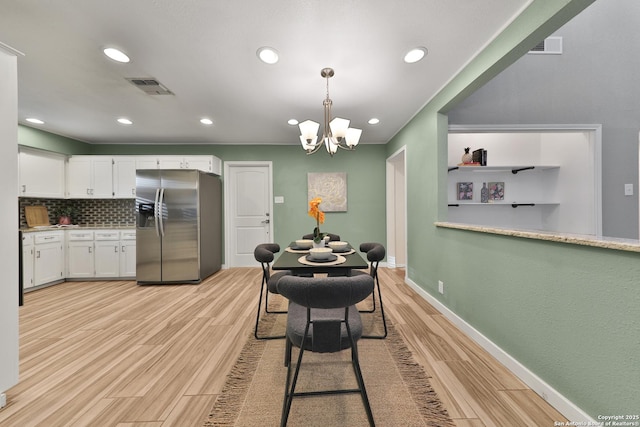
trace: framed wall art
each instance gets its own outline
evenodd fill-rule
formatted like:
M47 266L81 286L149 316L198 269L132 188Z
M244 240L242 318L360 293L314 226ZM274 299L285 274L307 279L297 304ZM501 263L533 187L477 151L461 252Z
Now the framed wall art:
M344 172L338 173L308 173L308 202L317 197L322 197L321 210L325 212L347 212L347 174Z

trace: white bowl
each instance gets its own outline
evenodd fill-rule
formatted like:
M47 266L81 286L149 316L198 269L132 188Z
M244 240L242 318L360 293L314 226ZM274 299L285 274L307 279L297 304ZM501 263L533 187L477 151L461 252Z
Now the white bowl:
M343 251L347 248L348 244L347 242L339 241L331 241L327 244L332 250L337 251Z
M311 248L313 245L313 240L309 239L301 239L295 241L297 247L305 249Z
M329 257L332 253L332 248L322 247L320 248L311 248L310 250L310 254L311 258L312 258L320 260L328 259Z

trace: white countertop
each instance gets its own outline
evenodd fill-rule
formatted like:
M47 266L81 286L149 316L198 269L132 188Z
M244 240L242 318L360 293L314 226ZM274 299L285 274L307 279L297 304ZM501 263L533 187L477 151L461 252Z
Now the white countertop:
M25 232L41 232L46 231L67 230L80 229L95 230L114 229L112 230L130 229L134 229L137 227L134 225L122 225L100 224L84 224L80 225L53 225L47 226L31 227L21 228L20 231Z

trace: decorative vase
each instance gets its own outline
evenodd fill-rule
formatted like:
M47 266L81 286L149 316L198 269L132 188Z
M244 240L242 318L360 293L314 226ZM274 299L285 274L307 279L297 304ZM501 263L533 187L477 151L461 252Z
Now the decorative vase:
M488 203L489 197L489 190L487 187L486 182L484 182L481 191L481 203Z
M470 152L470 147L466 147L465 149L464 147L464 153L462 157L462 162L463 164L472 163L472 155Z
M325 247L325 240L323 239L318 243L316 243L314 239L313 243L313 247L316 248L320 248Z

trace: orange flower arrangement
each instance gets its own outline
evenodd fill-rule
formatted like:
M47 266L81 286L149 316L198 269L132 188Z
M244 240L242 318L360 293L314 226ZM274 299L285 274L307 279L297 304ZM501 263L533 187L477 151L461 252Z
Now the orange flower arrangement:
M309 209L308 213L312 218L316 219L316 226L313 233L314 237L314 242L319 243L323 240L327 233L320 233L320 224L323 224L325 220L325 213L320 210L319 206L322 201L321 197L316 197L309 202Z

